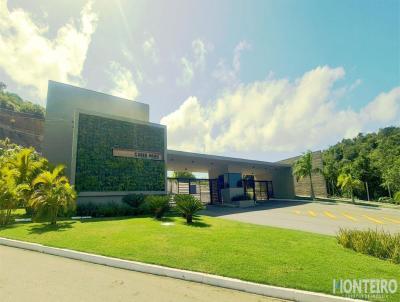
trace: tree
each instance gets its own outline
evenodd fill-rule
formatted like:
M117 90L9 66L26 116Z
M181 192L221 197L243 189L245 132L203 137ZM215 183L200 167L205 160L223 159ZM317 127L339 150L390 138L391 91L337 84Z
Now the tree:
M23 198L24 194L23 195L24 191L29 190L29 185L25 184L18 184L17 179L19 176L19 172L15 169L11 169L7 167L2 167L0 171L0 225L7 225L10 221L12 210L15 209Z
M192 195L186 194L182 194L180 195L176 195L174 199L176 203L176 209L185 217L188 224L192 224L194 214L203 209L204 209L204 207L200 200L199 200Z
M19 172L19 176L17 181L20 183L31 183L35 177L41 170L47 166L47 160L41 157L36 154L33 148L24 148L19 151L12 157L8 160L6 164Z
M313 168L312 159L312 151L308 151L302 155L294 164L293 169L293 173L295 177L296 175L296 180L298 181L306 177L309 177L310 183L310 196L313 201L315 198L315 196L312 178L312 174L315 173L319 173L321 172L319 168Z
M386 165L382 173L382 183L381 185L386 188L387 188L388 192L390 198L392 198L392 192L400 191L400 158L396 158L398 159L394 159L390 160L391 165Z
M38 216L48 216L51 224L55 225L57 222L58 213L65 213L74 209L77 195L73 187L69 183L67 178L63 175L64 169L64 165L58 165L51 171L43 171L33 180L32 185L35 190L29 202L30 206L34 209Z
M24 184L28 185L30 189L24 190L24 197L22 201L22 206L26 207L26 213L31 214L33 210L29 207L27 202L30 198L33 192L33 188L30 185L35 177L44 169L47 167L47 160L37 154L33 148L23 148L18 150L9 156L5 162L5 165L9 167L18 171L18 176L16 180L17 184Z
M196 178L193 173L192 173L188 171L174 171L173 174L173 178L185 178L194 179Z
M354 190L359 189L363 189L363 182L358 179L354 178L351 174L352 173L348 173L342 172L338 177L337 184L342 190L347 192L350 194L352 202L354 203Z
M0 82L0 92L3 92L7 87L7 86L4 82Z

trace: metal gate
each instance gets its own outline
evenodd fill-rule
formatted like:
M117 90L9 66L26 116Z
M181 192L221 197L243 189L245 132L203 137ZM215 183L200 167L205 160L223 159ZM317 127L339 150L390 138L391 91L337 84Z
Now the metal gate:
M190 194L196 197L204 204L217 204L221 202L221 190L225 184L218 179L199 179L177 178L168 178L168 194ZM256 201L264 201L274 196L272 181L267 181L255 180L252 178L246 177L242 182L244 193L250 196L250 198Z
M207 179L199 179L177 178L168 178L168 194L189 194L194 196L202 202L202 203L207 204L212 203L213 197L213 193L211 190L211 180Z
M258 201L264 201L268 200L273 197L273 188L272 181L267 181L255 180L251 178L245 178L247 179L243 179L243 186L245 194L249 195L253 200Z

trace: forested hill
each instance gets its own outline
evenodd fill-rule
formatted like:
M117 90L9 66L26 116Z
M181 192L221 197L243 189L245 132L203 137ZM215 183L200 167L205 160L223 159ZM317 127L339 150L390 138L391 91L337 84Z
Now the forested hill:
M377 133L361 134L352 139L345 139L324 151L323 150L324 173L327 182L328 192L332 195L342 195L336 185L338 176L341 172L350 173L355 177L364 182L364 189L356 192L357 196L366 200L367 194L367 183L371 199L377 199L383 196L392 196L394 192L400 191L400 127L388 127L379 130Z
M16 112L28 113L40 118L43 118L44 116L45 109L41 106L22 99L19 95L6 91L5 92L6 86L4 83L0 82L0 108Z

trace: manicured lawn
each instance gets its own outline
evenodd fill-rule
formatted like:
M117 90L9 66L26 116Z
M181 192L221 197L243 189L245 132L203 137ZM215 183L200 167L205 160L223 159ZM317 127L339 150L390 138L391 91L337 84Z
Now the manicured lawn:
M166 226L151 218L101 219L82 222L78 221L64 221L56 228L43 224L27 223L16 224L5 229L0 229L0 236L40 243L51 246L66 248L121 258L232 277L255 282L328 293L332 292L332 279L382 279L400 279L400 266L346 249L337 244L334 237L297 231L249 224L202 216L193 226L187 226L182 218L172 217L164 220L175 224ZM400 301L400 292L394 295L387 301Z

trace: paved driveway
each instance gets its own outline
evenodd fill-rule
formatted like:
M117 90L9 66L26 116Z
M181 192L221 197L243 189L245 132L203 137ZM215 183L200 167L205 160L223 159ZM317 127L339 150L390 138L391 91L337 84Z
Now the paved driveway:
M78 302L85 301L105 301L109 302L118 301L207 301L244 301L277 302L281 300L191 282L103 266L30 251L7 247L0 245L0 301L5 302L26 301L39 302L54 301L60 302L67 301L74 301Z
M215 206L209 206L204 212L206 215L252 223L313 232L323 234L334 235L340 227L363 229L382 229L393 233L400 232L400 210L375 207L370 207L336 203L296 201L271 200L252 208L230 208Z

